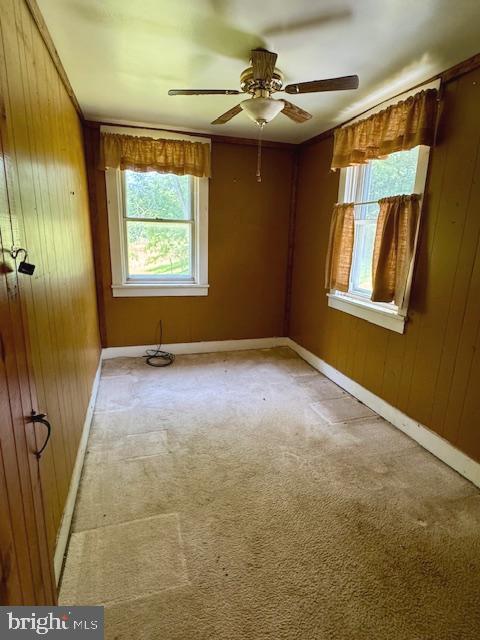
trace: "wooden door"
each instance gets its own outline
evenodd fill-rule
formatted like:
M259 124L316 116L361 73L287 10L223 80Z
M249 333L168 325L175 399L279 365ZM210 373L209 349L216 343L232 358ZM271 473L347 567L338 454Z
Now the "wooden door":
M5 159L2 134L5 115L0 98L0 604L53 604L56 599L53 576L53 567L47 541L44 510L44 502L40 478L40 465L43 461L37 458L36 451L41 447L46 435L41 426L30 421L32 412L37 411L35 387L29 362L28 339L23 320L24 313L20 296L15 262L10 255L10 250L15 241L15 227L11 212L11 205L5 168Z

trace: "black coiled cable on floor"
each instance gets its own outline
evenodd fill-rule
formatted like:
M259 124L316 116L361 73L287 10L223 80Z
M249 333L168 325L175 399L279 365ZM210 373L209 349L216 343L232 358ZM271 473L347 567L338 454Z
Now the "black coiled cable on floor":
M160 319L159 326L159 337L158 346L154 349L147 349L146 355L142 356L146 359L146 364L155 367L163 367L171 365L175 359L175 355L167 351L161 349L163 338L163 331L162 322Z

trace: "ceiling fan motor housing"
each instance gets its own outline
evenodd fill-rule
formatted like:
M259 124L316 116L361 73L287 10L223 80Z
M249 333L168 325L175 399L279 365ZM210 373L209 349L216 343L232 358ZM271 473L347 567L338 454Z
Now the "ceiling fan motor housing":
M242 91L246 93L250 93L253 95L260 95L264 92L268 94L281 90L284 81L284 77L281 71L277 68L274 69L271 80L267 81L262 79L255 79L254 74L253 67L249 67L241 73L240 80L240 86Z

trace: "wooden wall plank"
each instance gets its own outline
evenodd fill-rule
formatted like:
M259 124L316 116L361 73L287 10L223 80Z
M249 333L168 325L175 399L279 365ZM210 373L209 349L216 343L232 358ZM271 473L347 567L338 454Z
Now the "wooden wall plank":
M467 333L467 327L472 328L466 315L469 308L469 301L477 299L480 293L473 277L476 257L478 257L478 246L480 234L480 217L479 212L480 192L480 128L475 124L478 119L478 108L475 108L476 116L472 113L470 120L463 118L462 127L466 127L469 147L473 147L476 135L476 152L471 173L471 179L465 188L465 217L455 270L444 341L433 400L432 423L445 425L450 433L453 426L446 411L452 388L452 380L458 361L458 353L461 340L474 340L472 333ZM474 102L479 96L469 76L464 76L458 81L468 101ZM464 172L468 173L468 162ZM465 358L461 362L466 365Z
M12 329L12 312L11 297L15 294L14 283L14 274L7 271L12 266L6 261L3 251L10 245L8 207L8 197L4 170L2 136L0 136L0 257L2 265L6 265L0 276L0 451L1 455L0 482L2 489L0 518L1 564L2 579L0 584L3 599L0 603L6 604L12 596L19 597L19 604L34 602L37 598L35 577L31 563L39 560L36 541L28 537L28 527L32 526L32 535L35 531L29 492L28 467L22 466L21 451L17 451L17 445L25 447L25 443L21 441L23 423L19 421L23 413L15 349L15 339Z
M41 488L31 463L29 480L33 494L43 500L49 552L52 561L57 537L100 352L87 186L81 122L34 20L24 0L3 0L0 20L0 86L5 108L5 165L12 217L12 234L8 244L28 247L30 261L37 265L34 277L19 276L21 303L17 310L17 324L20 315L26 331L21 335L21 323L16 329L15 347L18 358L18 370L24 380L30 381L34 394L29 400L22 395L23 405L48 413L53 429L51 441L40 462ZM42 599L39 594L28 593L23 600L33 603ZM35 428L22 426L27 438L35 438ZM37 529L39 545L43 531Z
M473 458L480 459L480 395L479 391L480 369L480 324L477 333L473 358L468 367L468 379L461 418L461 422L454 441L459 448L470 453Z
M97 274L100 286L98 290L105 346L117 346L151 344L156 340L158 323L162 319L165 342L183 342L266 337L283 334L285 299L285 277L288 259L291 182L295 156L290 148L277 147L265 148L263 152L261 184L255 181L256 149L249 145L212 142L212 176L209 186L209 294L205 297L170 297L112 298L111 273L105 182L104 172L97 170L94 151L99 149L99 131L91 126L85 127L89 164L90 184L94 190L91 196Z
M396 406L398 402L398 398L400 383L400 374L402 370L405 353L405 337L393 332L389 332L385 357L385 361L382 378L381 389L379 395L392 405Z
M50 158L42 156L38 139L41 133L37 116L38 110L34 99L31 72L36 70L36 54L32 40L31 23L28 14L22 11L22 4L16 4L16 25L19 55L25 107L26 137L30 158L30 170L36 210L35 224L38 230L38 242L42 261L45 266L44 279L44 294L51 303L43 308L37 308L37 322L39 322L38 315L44 310L43 321L49 332L49 339L53 342L56 336L61 343L59 332L60 319L55 311L59 306L59 299L55 288L52 284L52 279L58 270L56 263L57 249L55 245L58 235L53 227L49 213L51 209L47 200L48 179L44 173ZM69 381L57 377L52 388L55 398L57 420L67 425L71 424L72 415L63 386ZM65 477L69 476L73 464L68 445L68 433L61 437L56 433L65 461ZM48 357L48 366L51 371L61 371L59 351L52 347L44 357L45 361ZM28 213L24 213L24 227L28 230L31 226L28 217ZM60 495L60 501L64 502L65 496Z
M20 566L15 546L15 534L13 530L13 517L8 499L8 493L7 480L5 472L5 463L1 441L0 442L0 604L15 602L23 605L24 599L20 577ZM6 390L6 386L0 386L0 412L3 417L9 413L8 400L1 391ZM4 385L4 377L0 370L0 385ZM27 576L31 572L27 568Z
M32 164L34 153L30 147L28 136L28 123L27 106L24 91L19 42L15 17L15 9L20 5L10 2L10 9L2 15L2 23L8 20L4 31L7 77L9 102L6 109L7 130L9 134L6 143L6 152L10 154L12 161L10 176L16 192L13 214L16 219L18 230L15 245L27 247L31 261L41 267L32 279L22 279L22 291L28 308L28 323L31 333L31 339L39 345L39 361L34 363L37 378L41 378L48 382L44 386L45 404L49 409L49 416L54 426L62 423L58 400L57 381L51 355L54 349L52 334L53 328L50 324L48 313L48 304L38 304L40 300L49 300L49 293L46 284L46 275L49 269L42 270L42 254L45 243L41 232L42 228L38 218L38 195L34 187ZM56 506L57 520L61 517L62 507L66 499L66 488L68 481L65 456L65 448L62 431L55 429L51 439L51 448L55 465L56 483L59 501ZM31 298L27 297L27 290L31 290Z
M441 358L453 336L448 331L448 320L455 289L455 275L462 250L462 239L465 225L479 139L478 110L475 99L478 89L469 76L465 76L445 89L444 98L447 107L443 114L443 122L456 123L448 132L447 143L449 149L443 173L434 243L429 258L428 283L425 299L426 313L422 314L420 332L421 349L417 350L412 372L412 384L407 410L423 424L431 424L436 384L446 363ZM451 370L445 369L440 380L443 394L451 374ZM461 307L453 309L454 314L461 313ZM480 79L480 70L474 72ZM461 299L466 300L465 290ZM442 135L447 135L445 128ZM457 296L457 306L460 301Z
M473 392L473 403L476 395L478 401L478 376L472 375L472 369L477 351L480 332L480 237L477 237L476 257L470 280L470 285L467 302L463 318L462 326L459 330L459 340L454 369L450 382L450 388L448 394L448 402L444 416L444 436L457 443L459 438L465 436L459 434L476 433L476 437L480 440L480 434L476 432L473 424L467 424L471 419L473 409L469 408L465 411L466 397L468 393ZM475 209L477 207L476 203L472 203ZM466 395L463 390L467 389ZM477 419L476 424L480 424Z
M21 386L22 404L25 409L24 413L29 413L34 407L38 406L37 402L38 394L42 397L43 387L40 383L35 389L30 383L33 378L31 362L27 359L26 354L30 352L29 336L23 330L27 320L25 305L20 305L18 296L14 299L10 293L10 302L15 304L17 308L11 312L15 346L11 347L16 351L17 362L24 366L25 370L20 374L23 382ZM7 191L1 205L1 215L8 218L5 224L1 224L4 245L9 248L15 244L15 238L19 235L18 219L11 221L8 208L16 206L16 196L14 186L9 177L10 172L7 168L10 158L2 152L2 175L0 181L0 185L4 186ZM0 37L0 86L7 87L5 62L3 45L5 40ZM8 131L5 107L8 101L2 106L1 139L8 141ZM35 431L32 425L27 425L27 429L30 447L35 448ZM41 491L37 474L32 475L33 490L36 495ZM57 505L56 492L56 484L52 483L48 495L52 497L53 502ZM49 449L45 454L45 458L51 462L52 454ZM11 291L16 285L16 278L10 278ZM54 531L52 520L50 516L47 520L47 525ZM0 36L2 33L3 25L0 21ZM4 327L8 323L4 317Z
M476 459L480 459L479 411L480 366L478 357L480 280L479 250L480 222L478 211L480 177L479 172L480 121L477 114L480 101L480 69L477 67L445 85L437 143L431 152L418 255L414 276L408 323L404 335L393 334L387 330L359 319L346 319L346 315L328 307L323 288L323 273L331 211L336 200L339 176L329 170L332 148L332 137L325 137L302 147L299 160L294 265L292 284L291 337L329 363L412 417L446 438Z
M79 116L82 117L82 112L79 104L57 51L36 0L25 0L27 6L33 19L32 24L35 23L35 28L41 37L44 45L50 56L56 72L60 78L68 95L74 106ZM44 53L42 46L42 54Z

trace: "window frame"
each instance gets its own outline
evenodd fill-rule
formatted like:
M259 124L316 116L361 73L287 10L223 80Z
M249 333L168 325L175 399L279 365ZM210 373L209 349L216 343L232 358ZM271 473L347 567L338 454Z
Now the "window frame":
M192 229L192 276L173 275L128 276L128 253L126 231L125 190L125 181L124 172L119 169L109 169L105 170L112 281L112 297L190 296L208 296L208 203L209 179L192 176L192 216L190 222ZM179 134L161 131L137 129L127 129L123 127L102 127L102 131L158 138L186 139L210 143L210 139L201 139ZM172 223L170 219L158 219L158 222ZM190 220L178 221L184 224Z
M408 310L418 239L418 229L415 243L414 256L408 276L403 306L399 309L392 303L374 302L356 292L343 292L333 289L327 293L328 306L363 319L398 333L404 333ZM342 168L340 173L338 202L352 202L356 200L356 195L354 187L358 186L358 181L352 180L352 170L362 171L361 180L365 179L365 165L360 165L361 169L354 167ZM420 194L420 212L422 209L423 199L426 183L430 151L430 147L420 145L419 150L413 193Z
M198 221L197 203L199 198L197 178L193 176L188 176L191 180L190 187L191 209L189 218L178 218L174 219L162 218L152 218L135 216L131 217L128 216L126 203L127 193L127 188L125 171L121 171L122 191L122 228L121 233L124 246L125 263L124 265L126 282L130 284L148 282L153 282L159 284L177 282L185 282L194 283L197 270L196 259L198 253L196 245L196 241ZM145 222L151 224L173 224L190 225L191 250L189 258L191 269L190 275L171 274L133 275L128 273L128 239L127 222Z
M365 184L370 181L371 163L355 166L353 171L346 170L345 175L345 195L344 193L345 202L360 202L356 205L362 212L370 205L366 204L362 204L364 200L363 195L365 188ZM359 248L357 241L354 244L352 259L352 268L350 276L350 284L353 285L356 274L355 266L357 253L362 253L363 246ZM362 300L369 300L368 290L360 288L353 288L348 293L353 297ZM365 216L359 218L355 217L355 231L360 227L366 228L368 221ZM365 231L363 230L362 239L365 243ZM358 177L354 174L358 172Z

